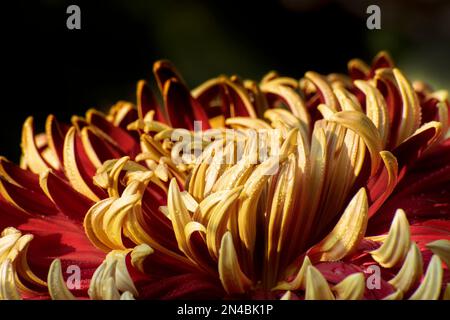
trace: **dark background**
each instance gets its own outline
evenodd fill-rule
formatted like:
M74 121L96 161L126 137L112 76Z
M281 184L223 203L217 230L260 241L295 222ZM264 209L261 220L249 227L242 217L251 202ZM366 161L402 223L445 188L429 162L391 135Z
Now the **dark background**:
M268 71L274 69L299 79L308 69L324 73L345 71L348 59L358 57L368 61L381 49L387 49L411 79L423 78L436 87L450 89L450 0L419 0L377 1L345 0L211 1L151 1L147 0L119 1L64 1L48 0L43 1L20 1L11 6L2 5L0 16L3 25L1 29L2 75L1 93L0 154L18 162L20 154L20 136L22 123L28 115L34 115L38 131L42 131L45 118L49 113L55 114L59 120L69 121L72 114L82 115L90 106L104 110L119 99L135 101L135 85L140 78L153 81L151 73L152 62L161 58L168 58L176 65L192 88L208 78L221 74L238 74L245 78L258 79ZM366 7L374 3L381 7L382 30L367 30L366 25ZM66 25L66 7L75 3L81 7L81 30L67 30Z

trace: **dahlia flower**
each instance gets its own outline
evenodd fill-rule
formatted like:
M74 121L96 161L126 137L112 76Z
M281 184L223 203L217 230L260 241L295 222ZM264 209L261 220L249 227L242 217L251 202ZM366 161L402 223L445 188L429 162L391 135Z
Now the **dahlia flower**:
M36 134L31 116L23 124L20 166L0 158L0 299L404 299L450 299L450 175L449 102L447 91L435 91L422 82L410 82L385 52L380 52L369 66L357 59L348 62L348 74L322 75L309 71L299 80L270 72L259 82L224 76L209 80L191 91L173 65L166 61L155 62L153 70L162 98L156 98L146 81L138 82L136 104L120 101L105 114L92 108L84 117L74 116L69 124L59 122L51 114L47 119L44 133ZM79 281L69 285L70 267L80 269Z

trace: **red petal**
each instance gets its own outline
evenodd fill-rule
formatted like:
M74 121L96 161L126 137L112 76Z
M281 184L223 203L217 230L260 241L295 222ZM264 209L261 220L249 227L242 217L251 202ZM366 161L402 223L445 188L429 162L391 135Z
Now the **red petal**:
M46 183L46 188L54 203L61 212L71 219L83 223L85 215L90 208L94 203L88 198L81 194L75 190L67 183L52 173L50 171L47 176Z
M399 146L392 151L398 162L398 181L400 182L405 176L407 172L422 155L424 151L428 148L430 144L434 139L436 134L436 130L433 126L428 129L420 133L413 136L399 145ZM387 205L386 203L379 202L373 203L378 199L388 197L383 191L387 182L387 172L385 168L383 168L383 172L378 176L377 180L370 181L367 187L369 191L369 197L372 204L369 210L369 215L371 218L375 215L377 216L384 212ZM391 202L391 207L389 207L390 216L385 218L390 221L394 212L398 208L402 208L399 197L392 197L386 202ZM393 194L399 193L401 188L397 186ZM376 221L372 220L368 227L374 227ZM435 190L441 191L443 189L436 188ZM405 180L409 180L411 178L406 177ZM392 199L396 199L394 203ZM427 175L425 172L423 176Z
M131 265L131 260L130 255L127 255L126 262L128 271L139 293L139 299L221 299L225 294L218 278L212 278L199 270L187 264L185 264L156 251L145 259L144 264L145 275Z
M33 234L34 238L30 244L27 255L29 266L37 276L44 280L47 278L48 269L52 261L57 258L61 259L62 263L63 271L65 271L69 265L75 265L80 267L81 271L82 285L80 290L75 290L74 294L86 294L90 278L95 270L103 261L105 254L94 247L86 237L82 225L67 218L61 215L49 217L33 217L24 214L19 210L8 204L0 200L0 227L3 228L11 226L15 227L25 234Z
M117 143L117 145L123 153L128 155L133 158L139 151L139 146L136 140L127 132L121 128L115 126L110 122L101 114L99 112L89 111L87 117L88 122L99 129Z
M24 188L11 183L0 177L0 188L1 197L11 204L16 205L28 213L38 214L43 215L54 215L58 212L51 201L41 192L37 192L30 190Z
M194 121L201 121L201 130L206 130L210 128L209 120L207 115L202 107L191 95L187 87L177 80L173 78L165 82L163 93L166 108L170 121L172 127L179 128L184 128L190 130L194 130Z
M142 120L149 111L154 110L155 112L155 120L160 122L167 123L166 117L165 116L151 89L145 80L138 81L137 96L138 110L139 118Z

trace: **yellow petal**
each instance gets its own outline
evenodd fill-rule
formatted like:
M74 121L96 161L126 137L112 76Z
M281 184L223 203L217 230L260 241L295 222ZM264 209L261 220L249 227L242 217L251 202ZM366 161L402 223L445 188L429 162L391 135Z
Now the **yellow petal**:
M309 266L307 269L306 276L305 300L336 300L326 280L320 272L320 271L313 266Z
M103 218L105 214L115 200L114 198L108 198L98 202L91 207L86 214L84 220L83 224L86 235L93 245L102 250L108 252L115 246L109 239L103 228Z
M76 299L73 295L67 288L62 274L61 263L59 259L55 259L50 266L47 279L48 285L49 294L53 300L74 300Z
M319 104L317 108L320 112L323 118L325 119L329 119L336 111L332 110L331 108L324 104Z
M16 286L15 279L14 270L10 260L4 260L0 265L0 300L21 300L21 297L18 291Z
M433 255L428 266L425 276L422 282L410 298L410 300L437 300L440 294L443 275L442 263L440 259L437 255Z
M381 160L379 154L382 150L382 141L379 133L377 129L371 120L361 112L353 111L343 111L335 113L327 120L330 121L335 122L353 131L359 135L364 141L370 153L371 157L371 165L372 169L371 174L374 175L378 168Z
M133 295L133 294L128 291L124 292L123 292L120 297L120 300L135 300L134 296Z
M447 283L444 293L443 298L443 300L450 300L450 283Z
M100 200L98 196L94 193L86 183L83 178L79 170L76 158L75 143L75 136L76 132L75 127L71 127L67 133L65 138L64 145L64 166L66 175L74 189L96 202Z
M368 206L366 193L364 188L361 188L348 205L337 224L329 234L318 244L314 246L308 254L312 260L325 261L335 261L343 258L354 250L364 236L366 230L368 219Z
M154 251L151 247L146 244L142 244L140 245L135 247L132 251L130 255L131 255L131 263L133 267L144 273L144 266L143 264L146 258L154 252Z
M356 69L361 71L364 75L368 76L370 72L370 67L363 61L359 59L353 59L349 61L347 65L348 70L351 71L352 69Z
M33 128L33 117L28 117L25 122L23 126L22 133L22 140L21 144L23 156L25 159L27 165L33 173L38 174L43 171L48 169L48 166L42 157L36 145L35 136Z
M122 195L122 197L113 202L104 215L103 220L102 227L111 243L114 245L113 248L120 249L124 249L125 247L123 243L122 234L123 227L126 216L130 214L134 207L141 198L140 194L134 194L132 195Z
M118 290L122 292L130 292L134 296L138 296L138 292L130 275L127 268L126 263L126 257L129 251L130 250L113 250L108 254L107 258L113 260L113 259L117 261L114 280L115 285Z
M32 284L39 285L37 286L45 287L47 284L37 276L32 271L28 264L27 256L28 248L34 236L30 234L27 234L20 237L17 241L13 249L14 254L12 256L11 251L7 258L11 259L15 264L16 272L21 278L27 281ZM20 281L18 281L18 285L22 285Z
M257 117L254 109L249 97L244 88L234 83L224 76L220 76L220 77L208 80L196 88L191 91L191 93L194 98L198 98L200 96L205 92L212 87L219 85L224 87L227 91L230 90L235 92L239 97L243 103L247 112L252 119ZM235 108L233 103L231 103L230 108L230 113L233 118L235 115Z
M188 254L189 250L187 246L184 229L187 224L192 220L187 209L183 202L179 188L177 183L175 179L173 178L170 183L168 194L168 208L172 223L174 231L180 250L186 254Z
M412 243L402 267L395 277L388 282L396 288L404 293L408 292L411 287L419 281L422 276L423 271L423 267L422 256L419 249L415 243Z
M402 111L402 116L398 130L398 135L397 140L398 144L404 141L410 136L419 128L421 121L421 110L417 96L411 85L401 72L395 68L393 70L393 74L397 82L403 104Z
M368 82L360 80L356 80L354 83L356 87L360 89L366 96L366 113L373 123L378 130L382 141L382 145L385 146L386 144L389 132L389 117L386 102L379 90Z
M311 262L308 256L305 256L301 267L292 281L286 282L288 281L283 281L278 284L271 290L292 290L292 291L300 289L304 290L306 285L306 272L309 266L312 266Z
M362 112L362 109L360 104L356 96L348 91L348 90L340 86L333 86L333 91L341 106L342 111L357 111Z
M259 129L271 129L270 125L264 121L260 119L256 119L244 117L235 117L231 118L227 118L225 121L225 124L233 128L246 128L258 130Z
M332 288L336 294L336 298L340 300L359 300L363 297L365 289L365 278L363 273L355 273L348 276Z
M275 81L271 81L261 85L261 90L266 93L276 94L284 100L285 100L293 115L299 119L302 126L306 129L306 133L310 132L309 131L310 121L310 117L305 104L301 97L296 91L291 88L281 84Z
M103 300L120 300L120 294L116 286L116 285L115 281L113 277L108 277L105 281L104 279L104 284L102 290L102 296Z
M385 268L392 268L400 262L403 261L409 250L411 245L409 224L405 213L402 209L398 209L396 212L387 237L383 244L377 249L371 252L372 258Z
M435 254L439 256L443 262L445 262L450 269L450 240L443 239L441 240L437 240L429 243L425 246L429 249Z
M382 159L388 175L387 183L381 195L371 204L369 217L371 217L380 207L385 201L387 197L391 195L394 189L397 184L398 172L398 163L396 158L391 152L387 151L380 151L381 160Z
M292 298L292 292L290 291L286 291L280 299L281 300L291 300Z
M224 196L224 200L219 203L214 209L211 214L207 225L206 232L206 238L208 249L212 257L217 258L220 245L220 242L226 230L229 219L230 214L237 214L236 208L237 200L242 189L242 187L238 187L231 190L227 190Z
M271 157L258 166L253 172L245 184L239 199L239 213L238 218L239 232L239 236L246 250L249 260L252 260L253 251L255 242L256 232L255 228L257 215L257 206L258 200L261 195L261 191L264 187L268 179L278 170L279 160L277 157Z
M403 292L400 290L396 290L396 291L390 294L383 298L383 300L402 300L403 298Z
M333 110L335 111L339 111L338 103L336 98L329 84L324 77L319 74L315 72L310 71L305 74L306 78L316 85L324 99L324 103Z
M251 286L251 281L247 277L242 271L239 265L238 258L234 246L232 236L230 232L226 232L222 238L221 245L219 252L218 268L219 272L220 279L224 288L228 294L241 294L245 292Z

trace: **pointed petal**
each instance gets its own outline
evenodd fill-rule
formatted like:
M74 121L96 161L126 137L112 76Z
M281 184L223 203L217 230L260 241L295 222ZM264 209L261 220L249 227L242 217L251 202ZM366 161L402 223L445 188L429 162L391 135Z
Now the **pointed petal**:
M62 273L61 263L59 259L55 259L52 263L50 267L47 280L48 288L50 295L53 300L75 300L75 298L69 290L67 289Z
M177 128L183 128L191 130L194 130L194 121L199 121L201 125L201 129L204 130L211 128L208 117L203 108L191 95L188 89L176 79L170 79L164 83L163 94L166 109L170 122L171 126Z
M166 117L163 112L157 101L155 96L145 80L139 80L137 87L137 106L139 118L140 120L144 120L145 115L151 110L155 111L155 120L160 122L167 123Z
M271 290L291 290L293 291L301 289L304 290L306 285L306 272L309 266L313 266L308 256L305 256L301 267L295 276L294 280L289 281L285 281L281 282L275 287Z
M396 291L384 297L383 300L402 300L404 295L402 294L404 293L400 290L396 290Z
M305 300L336 300L326 280L320 272L313 266L309 266L307 270L306 277Z
M34 131L33 126L33 117L28 117L25 122L23 126L22 135L22 142L21 144L23 156L25 160L27 165L33 173L39 174L41 172L45 170L49 167L46 161L42 157L40 153L36 144Z
M410 240L410 235L409 224L404 211L400 209L398 209L392 222L388 235L386 239L381 247L371 252L372 258L385 268L392 268L404 259L410 248L411 241Z
M230 232L226 232L222 238L221 245L219 252L218 268L219 272L220 279L224 288L228 294L241 294L245 292L250 287L251 281L247 277L242 271L239 265L238 258L234 246L232 236Z
M450 240L447 240L443 239L441 240L437 240L429 243L425 246L429 249L435 254L438 255L441 260L446 263L447 267L450 268Z
M409 290L419 281L422 276L423 270L422 256L419 249L415 243L412 243L405 260L400 270L393 279L389 280L389 283L399 290L405 293Z
M433 256L430 262L424 278L421 284L412 295L409 300L437 300L440 294L443 275L442 263L437 255L433 255Z
M76 146L76 131L73 126L67 133L65 140L64 147L64 166L66 174L72 186L79 192L94 201L99 201L99 197L91 188L86 182L87 178L85 178L86 174L81 171L82 167L78 162L81 160L77 157Z
M21 300L21 297L17 289L15 282L14 274L14 270L10 260L4 260L0 265L0 300Z
M355 273L348 276L343 280L333 287L333 291L334 291L338 300L359 300L363 297L366 285L365 280L363 273Z
M67 183L49 171L41 173L40 180L40 184L47 196L51 199L61 212L70 218L81 223L84 219L85 215L93 203L91 200L75 190Z
M323 240L308 251L308 256L310 256L313 261L334 261L342 259L354 250L364 236L366 230L368 218L368 208L366 192L364 188L361 188L348 205L335 227Z

